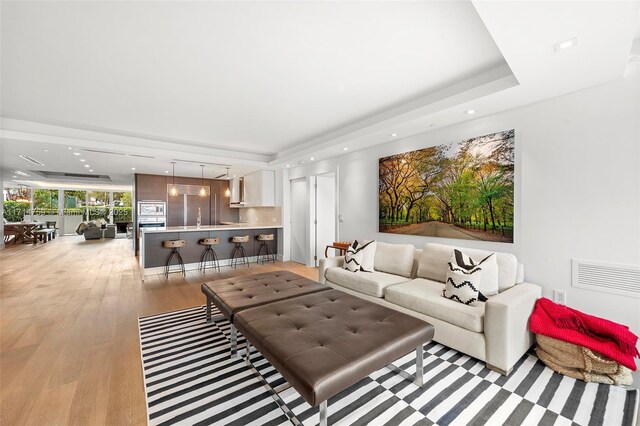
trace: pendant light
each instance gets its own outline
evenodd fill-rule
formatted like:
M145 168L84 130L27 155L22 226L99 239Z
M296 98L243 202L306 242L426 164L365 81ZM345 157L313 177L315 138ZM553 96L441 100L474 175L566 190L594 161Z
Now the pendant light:
M172 187L170 191L170 195L173 196L177 196L178 192L177 193L177 189L175 186L175 166L176 162L174 161L172 161Z
M230 197L231 193L230 191L230 187L228 185L227 188L225 192L225 197ZM226 167L227 181L229 181L229 167Z
M205 197L206 195L206 191L204 185L204 165L200 165L201 169L201 188L199 192L199 196L201 197Z

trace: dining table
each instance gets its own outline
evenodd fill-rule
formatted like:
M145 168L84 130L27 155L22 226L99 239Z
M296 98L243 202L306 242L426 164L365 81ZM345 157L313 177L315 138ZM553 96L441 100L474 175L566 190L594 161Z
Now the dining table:
M36 236L32 233L35 229L43 226L47 223L44 222L11 222L4 224L4 236L14 235L14 238L12 240L13 244L24 243L34 243Z

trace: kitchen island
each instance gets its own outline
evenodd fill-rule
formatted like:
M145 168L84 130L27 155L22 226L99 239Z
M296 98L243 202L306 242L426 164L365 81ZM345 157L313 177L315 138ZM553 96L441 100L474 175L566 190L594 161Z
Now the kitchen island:
M141 233L139 261L143 277L163 273L164 265L171 251L161 245L164 240L185 240L187 245L179 250L187 270L197 269L205 246L198 244L201 239L220 237L220 244L211 247L215 250L221 266L228 266L234 246L230 239L234 236L249 236L249 242L243 244L247 256L251 262L255 262L260 242L255 239L260 234L274 234L274 241L267 241L273 253L277 253L277 232L282 226L246 224L237 223L222 225L204 225L199 228L195 226L177 226L158 228L142 228Z

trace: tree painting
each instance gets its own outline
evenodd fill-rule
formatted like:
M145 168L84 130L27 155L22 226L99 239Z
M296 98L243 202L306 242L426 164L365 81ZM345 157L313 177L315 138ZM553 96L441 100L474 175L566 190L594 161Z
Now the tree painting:
M379 231L384 232L450 238L482 240L513 243L514 202L514 154L515 130L509 130L473 138L457 143L436 146L386 157L379 159Z

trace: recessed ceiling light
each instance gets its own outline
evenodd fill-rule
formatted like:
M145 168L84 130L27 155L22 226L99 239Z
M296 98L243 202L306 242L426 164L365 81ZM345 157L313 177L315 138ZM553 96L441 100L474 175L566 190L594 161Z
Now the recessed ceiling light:
M41 150L44 152L48 152L50 150L46 149Z
M396 137L397 135L397 133L393 133L389 135L392 137Z
M310 157L309 159L310 161L314 161L315 158L314 157Z
M554 44L554 51L557 52L564 50L565 50L574 46L577 45L577 37L573 37L567 40Z
M286 167L289 168L290 168L290 164L287 164Z
M471 115L476 113L476 110L472 109L465 111L466 114Z
M134 167L132 167L131 170L134 171L137 169Z
M89 165L86 165L85 163L84 167L88 168L92 166Z
M165 170L164 173L167 174L170 172L167 170Z
M343 149L344 151L348 151L350 149L348 147L344 147Z
M93 172L95 170L91 169L90 168L89 172Z
M83 159L79 159L80 162L84 162L87 160Z
M74 149L71 147L70 147L66 147L70 150Z
M73 155L80 156L81 154L82 153L76 152L74 152Z

